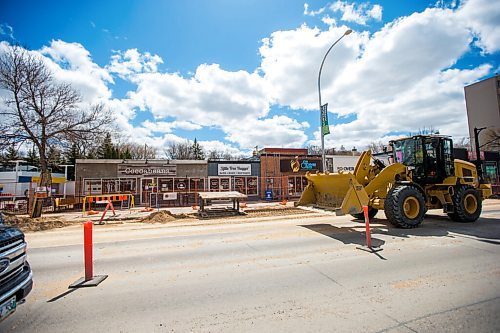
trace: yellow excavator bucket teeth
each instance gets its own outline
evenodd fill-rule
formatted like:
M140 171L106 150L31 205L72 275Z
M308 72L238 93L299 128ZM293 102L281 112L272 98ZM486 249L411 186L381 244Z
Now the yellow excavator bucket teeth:
M359 184L353 174L349 173L330 174L328 173L319 173L315 174L306 174L308 184L304 190L300 199L295 206L312 206L324 209L335 210L337 215L361 213L362 206L368 204L368 196L363 186Z

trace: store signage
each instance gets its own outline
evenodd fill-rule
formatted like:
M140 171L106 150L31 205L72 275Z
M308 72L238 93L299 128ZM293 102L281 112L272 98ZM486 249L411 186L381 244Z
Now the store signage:
M218 164L218 175L221 176L250 176L251 174L251 164Z
M468 151L468 157L469 161L473 161L477 160L476 152L474 151ZM485 156L484 151L480 151L480 158L481 160L485 160Z
M163 196L163 200L177 200L177 192L173 192L169 193L164 193Z
M118 164L118 175L121 176L176 176L177 174L176 165L138 165Z
M321 169L321 160L317 158L307 158L303 159L296 158L292 159L280 160L280 172L306 172L308 171L313 172Z

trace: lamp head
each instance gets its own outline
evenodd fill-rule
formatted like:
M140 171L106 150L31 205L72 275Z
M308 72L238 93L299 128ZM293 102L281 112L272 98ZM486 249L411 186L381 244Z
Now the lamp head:
M349 29L345 31L344 35L350 35L348 34L352 33L352 29Z

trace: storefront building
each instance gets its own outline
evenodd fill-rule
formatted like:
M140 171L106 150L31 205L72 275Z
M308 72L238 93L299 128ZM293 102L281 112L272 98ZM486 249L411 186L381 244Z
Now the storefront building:
M207 161L203 160L142 160L92 159L77 159L76 164L76 192L79 197L106 194L134 194L135 204L157 206L183 206L196 204L196 193L207 189Z
M298 198L307 184L307 180L304 175L308 172L313 172L322 171L321 155L308 155L307 149L287 148L264 148L259 152L261 164L260 191L260 198L268 200Z
M240 161L208 161L208 191L237 191L248 196L249 200L258 199L259 195L259 190L260 164L260 160L244 160Z

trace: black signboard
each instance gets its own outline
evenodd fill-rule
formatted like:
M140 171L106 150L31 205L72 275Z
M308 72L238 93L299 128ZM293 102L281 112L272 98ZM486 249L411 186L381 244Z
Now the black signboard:
M322 166L321 165L321 158L295 158L291 157L290 159L282 159L280 162L280 172L291 172L304 173L308 171L312 172L321 171Z

